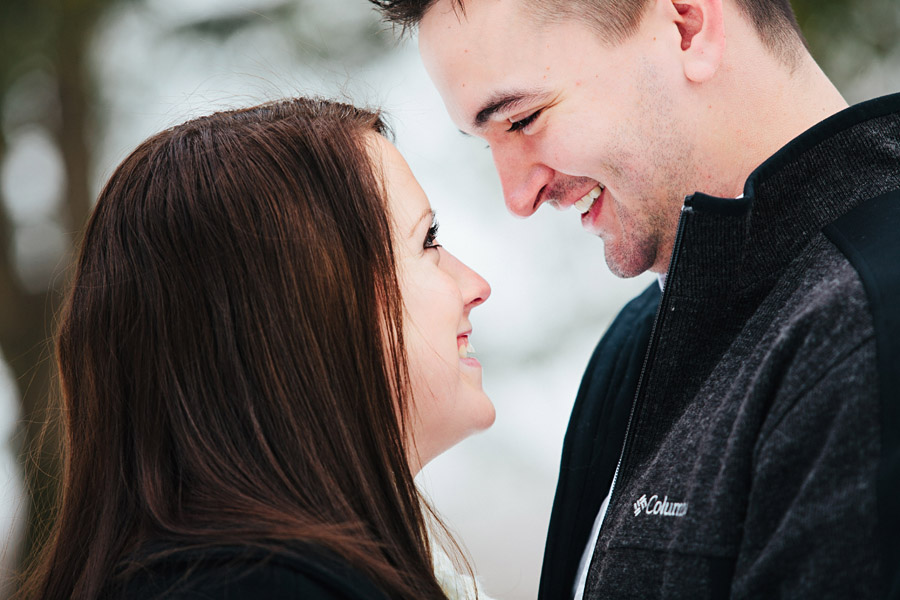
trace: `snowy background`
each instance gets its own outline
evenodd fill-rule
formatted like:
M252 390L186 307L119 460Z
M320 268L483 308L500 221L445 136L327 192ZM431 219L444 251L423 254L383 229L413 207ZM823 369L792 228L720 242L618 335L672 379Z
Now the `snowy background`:
M535 597L546 528L553 496L563 435L580 377L595 343L622 304L653 281L652 276L620 281L606 269L600 240L582 232L577 214L544 209L528 220L513 219L503 207L499 184L484 142L462 136L447 116L419 61L414 39L398 43L396 34L381 26L368 4L360 0L307 1L302 9L279 17L278 5L242 0L154 0L124 4L103 22L91 52L102 103L95 116L98 123L92 183L96 192L118 163L144 138L166 127L217 109L248 105L284 96L319 94L386 109L400 149L437 210L443 244L492 283L492 299L473 312L473 342L484 367L484 386L497 407L496 426L439 457L420 474L419 481L468 550L489 594L504 600ZM9 213L20 229L15 242L20 261L40 262L59 253L62 233L49 217L59 201L63 173L58 152L41 128L18 127L0 173ZM13 456L18 404L0 361L0 439L7 440L0 467L0 549L14 547L20 528L23 496L20 469ZM899 89L897 52L863 70L837 62L835 68L852 71L843 90L851 102ZM210 19L228 15L258 15L257 21L225 33ZM17 84L27 91L50 85L38 72Z

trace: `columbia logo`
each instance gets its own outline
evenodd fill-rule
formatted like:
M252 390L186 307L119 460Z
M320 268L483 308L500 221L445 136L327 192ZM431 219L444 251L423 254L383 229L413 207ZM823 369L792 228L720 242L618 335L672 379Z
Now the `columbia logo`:
M635 517L639 516L642 512L648 515L656 515L682 517L687 513L688 507L688 503L684 502L670 502L666 495L663 500L659 500L658 495L653 495L648 498L645 493L633 504Z

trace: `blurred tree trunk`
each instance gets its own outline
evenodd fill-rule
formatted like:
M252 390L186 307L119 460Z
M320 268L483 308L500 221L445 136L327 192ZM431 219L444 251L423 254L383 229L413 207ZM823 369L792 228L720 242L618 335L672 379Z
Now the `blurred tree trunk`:
M26 490L28 495L26 528L19 563L26 564L38 551L53 518L53 508L59 489L62 464L60 454L62 416L52 384L57 369L52 346L53 329L61 295L60 290L66 281L73 256L92 205L90 180L91 148L89 137L90 108L94 103L94 92L86 58L95 25L103 6L114 2L61 2L55 7L58 13L52 16L57 25L44 50L52 63L58 96L56 104L60 114L56 120L47 115L44 121L59 148L65 180L58 220L68 234L57 270L38 292L26 290L16 271L16 259L14 252L15 232L4 203L0 203L0 301L0 345L17 387L21 405L20 445L17 449L24 467ZM0 162L5 157L8 141L4 138L0 144Z
M49 382L53 362L49 354L46 327L51 295L47 292L31 293L24 288L15 270L14 241L14 227L3 204L0 208L0 289L4 290L0 298L0 345L16 385L22 408L23 439L20 451L25 460L26 484L30 502L23 558L32 551L42 523L47 520L56 490L57 475L59 471L58 438L55 431L48 428L46 437L42 441L41 433L48 414ZM5 158L7 146L5 137L0 136L0 162Z
M58 35L55 61L61 118L57 139L63 160L66 180L65 196L65 222L72 234L73 247L77 247L81 229L86 222L92 206L90 179L91 158L89 138L90 106L95 104L93 78L87 64L86 55L97 19L99 8L87 13L81 11L63 16L66 25Z

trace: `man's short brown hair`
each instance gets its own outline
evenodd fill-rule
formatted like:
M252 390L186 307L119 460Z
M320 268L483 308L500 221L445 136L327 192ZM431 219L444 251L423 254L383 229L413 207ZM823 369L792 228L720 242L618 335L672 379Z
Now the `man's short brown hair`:
M556 22L571 18L583 20L592 26L606 43L613 44L622 42L637 29L650 0L519 0L525 3L533 16L541 22ZM794 64L800 47L805 43L789 0L735 0L739 8L752 23L766 47L776 56L788 64ZM378 6L387 21L400 25L406 30L416 27L429 9L435 4L438 0L369 0ZM464 15L465 9L464 2L477 0L451 0L455 9Z

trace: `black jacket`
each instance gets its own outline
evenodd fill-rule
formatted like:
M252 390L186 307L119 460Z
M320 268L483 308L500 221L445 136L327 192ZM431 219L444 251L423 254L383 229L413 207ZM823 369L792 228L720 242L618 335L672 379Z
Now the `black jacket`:
M598 345L578 394L563 449L561 470L546 547L539 598L571 598L575 573L599 506L616 479L591 568L586 598L900 597L900 362L900 94L853 106L805 132L758 168L748 179L742 199L712 197L697 193L686 200L663 297L654 285L625 308Z

